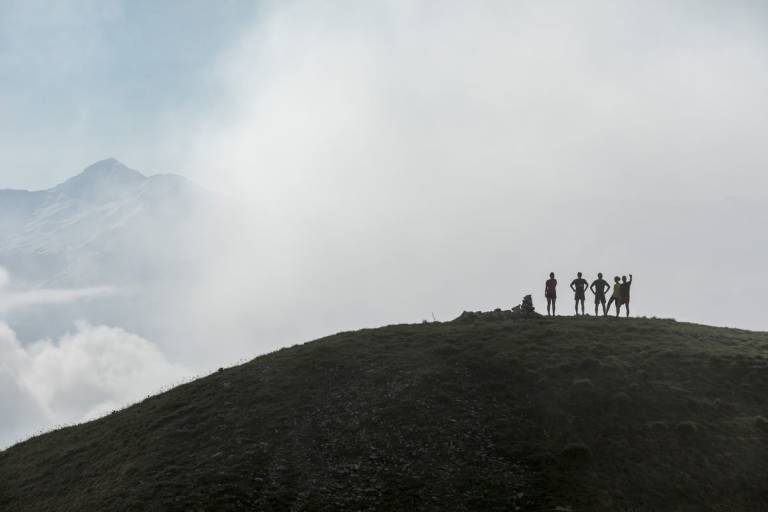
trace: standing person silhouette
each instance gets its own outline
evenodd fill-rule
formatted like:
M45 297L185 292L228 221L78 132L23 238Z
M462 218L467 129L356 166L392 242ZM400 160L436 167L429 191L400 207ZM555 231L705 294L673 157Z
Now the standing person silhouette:
M620 280L619 276L615 276L614 278L613 293L607 305L608 311L613 303L617 304L616 305L616 315L618 318L621 304L621 293Z
M584 315L585 301L585 291L588 286L588 282L582 278L582 272L577 272L577 278L572 281L570 286L575 295L575 313L578 317L578 309L579 303L581 304L582 316Z
M552 271L550 274L550 279L546 281L545 286L545 295L547 302L547 312L548 316L555 316L556 298L556 292L557 280L555 279L555 275ZM551 313L549 312L551 307Z
M606 294L610 287L609 283L603 279L603 274L598 272L598 279L591 284L590 289L595 296L595 316L598 316L598 306L602 304L603 316L607 316L606 299Z
M629 274L629 282L626 276L622 276L622 282L620 286L622 304L625 306L626 312L626 317L630 317L630 306L629 308L630 300L630 289L632 282L632 274Z

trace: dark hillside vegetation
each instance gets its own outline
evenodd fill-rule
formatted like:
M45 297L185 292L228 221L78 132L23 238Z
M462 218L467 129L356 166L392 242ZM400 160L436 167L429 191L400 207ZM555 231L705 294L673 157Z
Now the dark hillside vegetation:
M273 353L187 384L96 421L39 436L0 453L0 511L48 511L430 510L617 511L759 511L768 501L768 334L685 324L667 320L597 318L503 319L466 315L456 322L393 326L345 333Z

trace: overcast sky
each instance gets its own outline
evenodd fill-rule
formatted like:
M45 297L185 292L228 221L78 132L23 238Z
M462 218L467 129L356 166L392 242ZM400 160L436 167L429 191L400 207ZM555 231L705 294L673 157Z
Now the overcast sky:
M449 310L494 302L512 290L535 291L546 273L636 273L653 292L654 306L637 312L762 329L763 298L754 291L765 276L763 250L767 243L760 229L768 187L766 136L768 129L768 6L758 1L427 2L417 1L166 2L106 0L0 0L0 167L1 187L48 188L97 160L111 155L144 173L175 172L239 197L276 223L270 229L297 239L287 274L309 278L320 272L344 282L357 265L361 275L395 288L448 286L446 274L467 276L452 290ZM723 306L706 285L718 272L732 287ZM677 303L658 298L660 293L680 296Z
M215 186L255 184L279 187L303 182L314 192L318 180L336 188L340 168L355 163L355 182L384 179L378 170L440 187L458 175L555 189L557 194L583 193L597 186L632 185L644 196L755 195L766 182L761 141L764 128L768 7L758 1L700 2L412 2L306 2L200 1L170 2L106 0L1 0L0 5L0 165L4 187L41 188L56 184L99 158L113 156L147 172L179 172ZM321 161L309 171L307 161Z
M260 221L258 237L280 234L283 285L286 296L333 296L339 322L312 330L409 319L435 307L446 317L461 308L487 307L537 288L550 269L567 278L576 271L640 275L638 313L763 329L761 283L767 242L759 229L768 188L764 135L768 126L768 9L763 2L607 2L421 2L415 1L169 2L105 0L0 0L0 188L46 188L61 182L94 161L111 155L144 173L175 172L242 199ZM732 288L725 299L712 297L708 282L719 274ZM360 293L379 315L353 313L345 301L359 301ZM248 265L231 265L241 282L250 276ZM412 305L396 296L409 288Z
M210 275L200 276L199 294L185 293L186 307L213 326L252 332L254 317L273 324L271 341L255 340L242 356L352 328L457 316L462 310L508 307L530 292L540 310L545 276L554 270L565 287L576 272L635 275L633 312L712 324L768 330L766 317L768 161L768 4L756 1L396 1L242 1L0 0L0 188L49 188L109 155L144 173L175 172L250 204L258 229L241 224L230 234L253 249L211 252ZM105 334L108 343L125 335L136 348L153 342L119 330L122 326L94 327L84 324L58 344L48 341L46 353L65 354ZM237 301L237 313L209 310L212 295ZM0 336L8 350L22 350L11 325ZM21 354L22 367L38 376L36 358ZM166 361L158 351L162 371L190 361ZM571 312L570 297L562 291L560 312ZM116 391L106 404L126 398Z

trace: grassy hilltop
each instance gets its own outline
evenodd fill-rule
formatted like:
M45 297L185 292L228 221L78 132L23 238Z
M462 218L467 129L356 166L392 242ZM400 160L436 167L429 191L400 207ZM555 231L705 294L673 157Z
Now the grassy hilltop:
M344 333L279 351L177 388L99 420L36 437L0 453L0 511L40 511L430 510L615 511L759 511L768 504L768 334L647 319L581 318L502 319L490 315L441 324L402 325Z

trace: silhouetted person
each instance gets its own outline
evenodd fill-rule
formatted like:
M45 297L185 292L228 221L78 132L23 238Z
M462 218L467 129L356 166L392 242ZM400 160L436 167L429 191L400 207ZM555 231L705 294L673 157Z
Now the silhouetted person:
M578 310L579 302L581 305L582 315L584 315L585 291L588 286L588 282L582 278L582 272L577 272L577 278L572 281L570 285L575 294L575 313L578 317Z
M595 316L598 316L598 306L602 304L603 314L606 317L608 308L606 306L606 294L611 288L608 282L603 279L603 274L598 272L598 279L591 284L590 289L595 296Z
M608 311L614 302L616 306L616 315L618 318L621 304L621 293L620 278L617 276L614 277L613 293L607 305Z
M622 304L625 306L626 312L626 317L629 317L630 313L630 306L629 308L630 300L630 289L632 282L632 274L629 275L629 282L626 276L622 276L622 282L620 286L621 300Z
M556 291L557 281L554 273L550 273L550 279L546 281L545 286L545 295L547 302L547 310L548 316L555 316L556 300Z

